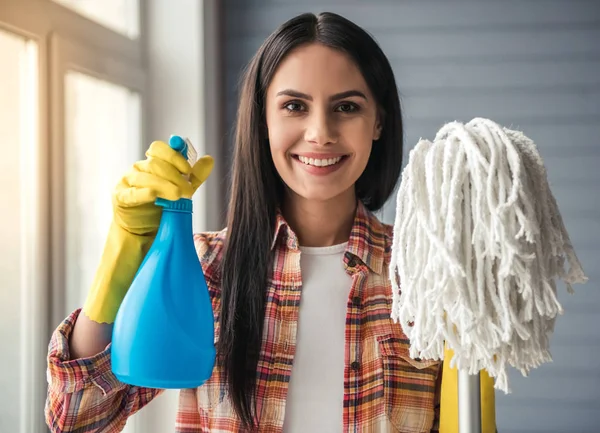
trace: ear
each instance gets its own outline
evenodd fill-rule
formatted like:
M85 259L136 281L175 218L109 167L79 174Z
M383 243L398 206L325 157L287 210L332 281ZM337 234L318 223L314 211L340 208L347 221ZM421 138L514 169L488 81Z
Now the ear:
M378 116L377 122L376 120L375 127L373 133L373 141L378 141L381 136L382 128L381 123Z
M382 126L384 121L385 113L381 107L378 107L376 111L376 115L375 124L373 132L373 141L377 141L381 137L383 126Z

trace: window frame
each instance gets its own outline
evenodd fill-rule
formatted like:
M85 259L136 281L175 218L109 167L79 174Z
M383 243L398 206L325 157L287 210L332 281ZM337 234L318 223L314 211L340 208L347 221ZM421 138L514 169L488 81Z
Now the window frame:
M20 426L22 431L38 431L43 422L43 404L46 392L44 371L40 366L47 352L48 320L48 258L47 249L48 245L47 228L49 220L45 212L48 208L47 170L48 140L44 132L48 121L43 115L43 107L46 101L47 77L40 72L47 62L45 41L40 34L29 28L19 28L0 21L0 30L36 44L37 64L37 96L38 112L35 114L37 133L34 151L36 155L28 165L35 173L20 189L25 195L26 204L20 208L25 208L32 213L23 215L20 253L23 260L22 267L29 269L21 295L21 307L20 311L23 316L18 324L22 335L19 351L23 358L22 363L18 366L21 377L20 386ZM25 316L25 311L31 314Z

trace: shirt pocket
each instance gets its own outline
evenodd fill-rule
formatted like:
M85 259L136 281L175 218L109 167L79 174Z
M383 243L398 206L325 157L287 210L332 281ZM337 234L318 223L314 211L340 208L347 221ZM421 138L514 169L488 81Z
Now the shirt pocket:
M434 409L435 401L436 380L440 370L441 361L436 361L412 359L409 355L409 349L408 344L394 336L381 336L377 338L380 356L380 363L384 385L384 401L386 413L391 423L397 432L408 433L429 433L434 423L435 413Z

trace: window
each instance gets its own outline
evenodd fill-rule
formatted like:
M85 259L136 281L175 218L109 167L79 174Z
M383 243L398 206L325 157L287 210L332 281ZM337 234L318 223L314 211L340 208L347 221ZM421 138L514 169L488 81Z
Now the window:
M2 104L0 108L0 181L3 205L0 228L0 268L3 284L0 293L0 338L3 342L3 355L0 361L0 419L0 431L23 433L48 431L43 417L47 389L45 361L50 334L63 318L82 303L97 266L112 213L111 194L119 176L135 161L143 156L144 125L143 110L146 76L143 66L143 35L139 33L140 0L2 0L0 19L0 92ZM135 416L125 431L132 432L136 425Z
M111 193L122 175L139 157L142 150L141 135L140 98L138 94L124 87L77 72L69 71L65 78L65 185L66 299L67 311L72 311L82 305L98 265L112 215Z
M133 39L139 37L139 5L138 0L52 0L84 16L128 37Z
M45 360L50 334L62 319L82 302L94 276L112 214L111 195L116 183L133 161L141 159L149 137L159 139L176 132L190 137L199 151L218 157L221 145L219 80L218 1L189 2L124 0L0 0L0 101L0 131L2 135L0 165L3 212L0 216L0 270L3 284L0 293L0 336L4 344L0 368L0 431L20 433L45 432L44 407L47 390ZM177 404L177 391L170 391L151 403L151 407L128 419L124 432L172 432ZM204 186L194 200L201 206L194 219L197 230L221 228L219 181ZM147 107L148 69L154 70L151 99L162 103ZM170 65L175 51L179 64L164 75L164 65ZM177 22L179 29L175 33L165 22ZM145 124L146 112L154 118L152 125ZM152 38L148 38L145 28L152 28ZM217 166L211 176L220 179ZM212 205L203 205L209 196ZM147 57L144 46L152 53Z
M38 64L38 47L36 43L13 33L0 30L0 53L3 65L0 69L0 93L2 100L0 111L0 183L2 190L2 210L0 228L0 273L3 283L0 292L0 342L11 350L3 350L0 359L0 391L0 431L18 431L20 424L25 428L21 431L35 431L27 418L21 418L20 414L28 409L32 381L41 379L30 375L34 360L29 357L23 341L30 341L36 320L35 310L36 279L39 275L36 268L35 252L39 245L36 235L38 224L36 212L37 194L36 190L38 151L38 88L37 84Z

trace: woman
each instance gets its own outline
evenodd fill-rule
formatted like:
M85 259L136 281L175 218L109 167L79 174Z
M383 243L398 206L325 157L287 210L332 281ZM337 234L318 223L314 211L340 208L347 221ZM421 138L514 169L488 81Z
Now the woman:
M403 130L397 89L390 64L374 40L356 25L335 14L301 15L280 26L263 44L245 72L238 113L232 187L227 230L196 235L195 241L212 298L218 357L212 376L203 387L181 390L177 432L219 431L306 432L372 431L429 432L438 430L441 368L438 362L414 360L408 356L408 342L400 326L390 320L391 293L387 274L392 230L370 213L381 208L393 192L401 171ZM82 313L76 311L62 323L52 338L49 356L50 383L46 419L53 432L119 432L128 418L161 391L132 387L119 383L110 371L110 329L119 305L158 228L160 212L153 203L157 196L173 200L190 196L209 174L213 162L206 156L193 167L164 143L154 142L146 155L121 182L115 195L115 216L100 267ZM181 174L191 175L188 183Z

